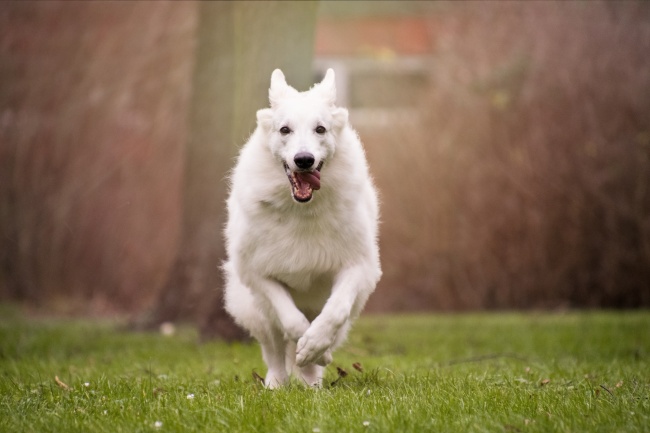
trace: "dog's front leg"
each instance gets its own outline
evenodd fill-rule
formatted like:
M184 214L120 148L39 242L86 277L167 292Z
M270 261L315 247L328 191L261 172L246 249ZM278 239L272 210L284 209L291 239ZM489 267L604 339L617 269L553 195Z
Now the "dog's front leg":
M348 329L346 325L351 317L359 313L376 284L378 277L373 271L374 267L370 266L357 265L346 269L339 273L335 280L331 295L319 316L314 320L309 328L298 341L297 347L296 364L301 367L313 363L324 364L332 361L330 350L335 341L343 339L338 336L340 331Z
M296 342L301 338L309 327L310 323L301 311L299 311L287 290L279 283L271 279L260 277L250 278L247 282L249 285L259 296L260 301L269 307L276 316L285 334L285 339Z

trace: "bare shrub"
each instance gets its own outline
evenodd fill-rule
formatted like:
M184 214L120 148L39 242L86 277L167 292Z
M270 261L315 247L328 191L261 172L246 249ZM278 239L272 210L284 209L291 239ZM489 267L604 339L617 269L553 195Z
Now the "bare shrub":
M384 277L369 307L384 310L581 306L650 307L650 55L650 5L646 2L463 2L441 6L429 23L437 50L431 60L430 92L423 94L418 116L406 116L374 128L359 128L384 202L381 241ZM182 182L182 146L185 140L196 14L192 3L123 3L9 2L0 11L0 297L36 300L70 297L120 307L140 308L153 298L168 273L178 239Z
M383 197L382 256L386 273L378 296L371 301L374 309L478 308L585 306L633 307L650 305L650 164L650 9L646 3L497 2L485 7L469 4L432 21L431 25L440 37L430 76L432 92L423 99L421 128L394 124L379 133L361 131L369 145L370 157Z
M37 4L14 2L0 8L0 43L2 90L0 97L0 233L3 245L0 254L0 295L34 301L77 298L82 302L95 301L98 308L110 307L135 308L150 300L166 275L178 235L180 184L193 37L194 5L51 2Z

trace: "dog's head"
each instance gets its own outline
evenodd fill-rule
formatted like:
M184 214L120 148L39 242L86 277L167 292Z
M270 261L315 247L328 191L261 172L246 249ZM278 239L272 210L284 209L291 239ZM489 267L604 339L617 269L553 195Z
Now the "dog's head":
M334 156L338 136L348 120L348 113L346 109L335 106L336 94L334 71L330 68L321 82L304 92L299 92L287 84L283 72L277 69L272 73L269 94L271 108L263 109L257 112L257 123L266 133L271 152L278 161L279 167L283 168L287 175L292 196L298 202L305 203L310 201L314 190L320 189L321 181L319 172L327 166L327 162Z

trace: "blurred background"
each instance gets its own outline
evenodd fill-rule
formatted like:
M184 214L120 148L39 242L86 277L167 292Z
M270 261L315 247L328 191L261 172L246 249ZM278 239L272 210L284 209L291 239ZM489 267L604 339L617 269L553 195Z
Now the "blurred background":
M0 299L59 314L132 315L139 327L155 326L164 321L191 320L209 334L237 338L221 308L220 294L226 176L254 124L256 110L266 106L270 71L280 66L296 89L305 90L331 66L336 70L339 104L350 108L351 121L363 140L382 202L381 251L384 275L366 310L374 312L650 307L650 2L327 2L15 2L0 3Z

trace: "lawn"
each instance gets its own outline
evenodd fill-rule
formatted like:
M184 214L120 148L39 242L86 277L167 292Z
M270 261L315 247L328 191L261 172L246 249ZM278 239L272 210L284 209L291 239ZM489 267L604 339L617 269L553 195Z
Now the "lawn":
M399 316L364 316L355 327L346 346L337 351L322 390L307 389L296 383L274 392L262 388L252 372L264 376L265 370L257 344L200 343L194 330L182 327L174 336L123 332L116 323L84 320L30 319L10 309L0 312L0 432L322 432L646 432L650 431L650 312L511 313Z

